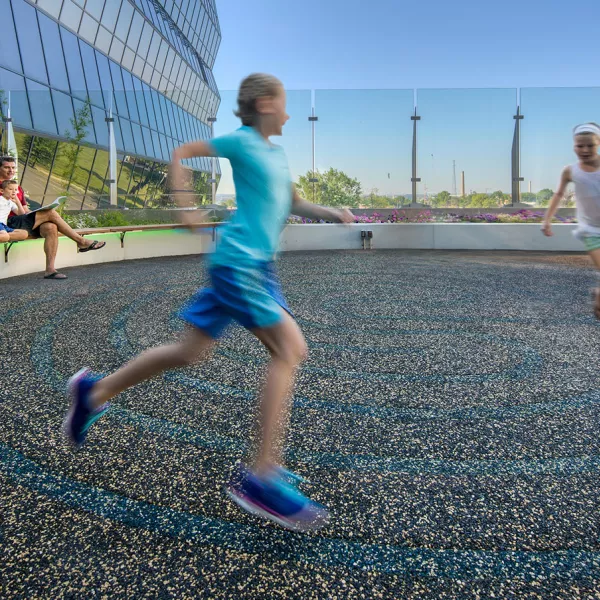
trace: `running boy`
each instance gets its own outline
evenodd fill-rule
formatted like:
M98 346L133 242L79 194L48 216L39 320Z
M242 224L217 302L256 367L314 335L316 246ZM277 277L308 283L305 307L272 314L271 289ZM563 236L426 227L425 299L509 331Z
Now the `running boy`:
M73 376L69 386L72 405L65 421L65 431L76 446L84 443L88 427L108 410L107 401L125 389L169 369L185 366L206 358L227 325L234 320L252 332L267 348L271 356L260 402L260 445L252 465L241 469L228 488L228 494L237 504L250 512L294 530L310 530L324 525L328 518L328 510L303 495L294 484L299 478L281 467L282 459L277 450L283 437L282 423L287 423L286 400L291 393L295 374L307 351L306 343L282 296L273 265L280 233L290 213L308 217L348 223L355 221L351 212L316 206L301 199L293 187L284 150L269 141L270 136L280 135L287 120L285 91L280 81L271 75L252 74L242 82L239 90L237 116L242 120L242 127L233 133L206 142L193 142L174 150L171 171L171 181L178 203L183 207L189 199L182 160L197 157L218 156L230 160L236 190L237 210L231 222L224 228L218 249L208 261L212 287L199 292L182 315L190 326L181 340L177 343L148 350L113 374L101 379L93 378L86 368ZM184 222L192 224L194 217L184 212Z
M578 226L575 235L582 240L596 267L600 278L600 158L598 151L600 144L600 126L595 123L585 123L574 128L574 150L579 160L578 163L565 167L562 172L559 186L551 201L546 213L542 229L543 233L548 236L553 235L551 228L551 221L565 193L567 185L572 182L575 184L575 197L577 210ZM593 292L594 302L594 315L600 320L600 287L596 287Z

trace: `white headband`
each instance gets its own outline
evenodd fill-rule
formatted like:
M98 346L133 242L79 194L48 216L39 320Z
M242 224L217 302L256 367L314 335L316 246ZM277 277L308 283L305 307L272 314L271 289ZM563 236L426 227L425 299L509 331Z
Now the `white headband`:
M593 124L587 123L589 124L578 125L574 130L573 136L583 134L593 134L600 137L600 127Z

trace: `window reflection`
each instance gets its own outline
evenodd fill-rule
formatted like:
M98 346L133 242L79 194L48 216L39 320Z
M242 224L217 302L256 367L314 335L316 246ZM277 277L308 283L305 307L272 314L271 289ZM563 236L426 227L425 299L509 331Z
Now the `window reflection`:
M91 46L80 40L79 42L87 87L88 96L91 102L101 107L104 106L103 96L95 58L95 53Z
M77 33L80 24L83 11L70 0L63 0L63 5L60 17L62 23Z
M25 89L25 82L24 78L4 69L0 68L0 89L4 90L7 103L10 98L11 110L11 115L14 125L26 129L32 129L31 116L29 110L29 105Z
M78 40L76 36L61 27L60 29L64 52L71 89L72 94L82 99L87 99L87 94L86 86L81 59Z
M48 138L40 137L35 137L32 141L31 148L28 157L27 167L23 169L21 185L31 199L36 203L42 204L53 160L57 146L57 142Z
M120 0L112 0L105 2L104 9L102 15L101 23L111 32L113 32L115 28L117 17L119 13L121 2Z
M2 35L0 35L0 64L15 70L22 71L19 50L10 4L4 14L4 21L2 29Z
M73 102L71 97L55 90L52 90L52 95L57 124L58 134L61 136L65 136L66 132L71 130L72 126L71 120L73 119Z
M49 88L36 83L27 79L27 84L28 96L32 114L33 122L33 126L36 131L48 133L53 135L57 135L57 128Z
M127 37L132 20L134 9L132 5L128 1L124 1L122 5L120 14L119 12L117 25L115 31L115 35L124 42L127 40Z
M43 53L41 41L39 34L36 9L22 0L13 0L12 4L19 43L19 47L23 63L24 71L25 75L44 83L48 83L46 70L44 61L39 60ZM15 68L9 65L10 68Z

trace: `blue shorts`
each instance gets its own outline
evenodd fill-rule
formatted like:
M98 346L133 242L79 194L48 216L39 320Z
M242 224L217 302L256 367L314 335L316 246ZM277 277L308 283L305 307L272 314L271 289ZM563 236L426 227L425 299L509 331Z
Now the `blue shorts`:
M14 231L14 229L2 223L0 223L0 232L4 231L8 233L10 233Z
M247 329L263 328L273 326L282 320L284 311L291 313L282 293L273 262L260 262L248 267L242 266L231 267L219 266L212 266L209 271L212 287L199 292L181 313L181 317L191 325L203 331L215 339L219 338L227 326L234 320Z

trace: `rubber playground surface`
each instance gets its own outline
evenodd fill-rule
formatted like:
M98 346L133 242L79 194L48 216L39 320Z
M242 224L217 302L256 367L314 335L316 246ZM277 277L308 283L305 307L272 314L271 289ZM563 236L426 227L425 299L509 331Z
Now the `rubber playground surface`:
M0 549L0 598L600 598L600 430L599 325L592 316L589 291L596 279L586 255L506 252L361 251L284 254L278 266L285 294L309 343L310 357L297 377L286 465L311 481L303 490L332 509L333 523L315 534L292 533L243 513L222 492L233 467L250 449L257 391L268 356L257 341L241 328L232 328L210 361L154 379L116 398L109 414L91 429L86 447L76 454L64 442L59 428L68 405L64 392L67 378L85 364L97 372L110 372L142 349L172 340L182 328L176 313L192 293L207 282L202 257L167 258L67 269L68 281L44 281L39 274L2 281L0 315Z

